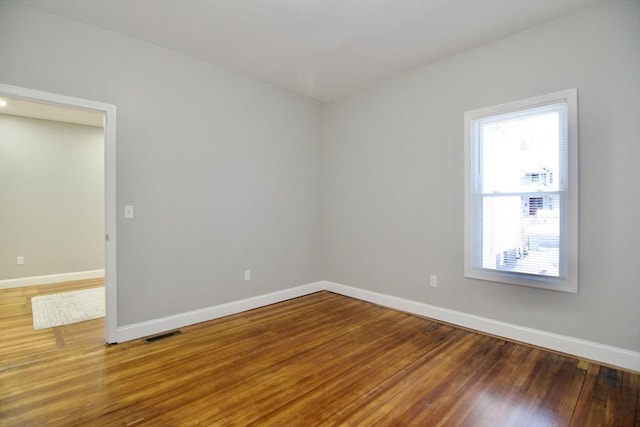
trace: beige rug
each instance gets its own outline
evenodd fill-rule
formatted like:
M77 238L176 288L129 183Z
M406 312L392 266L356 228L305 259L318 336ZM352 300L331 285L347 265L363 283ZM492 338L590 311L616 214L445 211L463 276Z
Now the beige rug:
M105 316L105 288L102 287L38 296L31 298L34 330L38 330L58 326L99 318Z

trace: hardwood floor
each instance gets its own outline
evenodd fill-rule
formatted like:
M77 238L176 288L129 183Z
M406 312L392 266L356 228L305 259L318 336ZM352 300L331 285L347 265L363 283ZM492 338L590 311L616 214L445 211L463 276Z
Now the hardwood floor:
M640 426L640 376L472 332L331 293L322 292L182 329L183 334L146 344L139 340L111 346L104 346L104 319L95 320L36 332L32 330L30 296L60 290L60 286L41 286L0 291L0 426L29 425L152 425L169 426L216 425L325 426L340 425L363 426L409 425L430 426ZM102 283L78 283L74 287L97 286Z

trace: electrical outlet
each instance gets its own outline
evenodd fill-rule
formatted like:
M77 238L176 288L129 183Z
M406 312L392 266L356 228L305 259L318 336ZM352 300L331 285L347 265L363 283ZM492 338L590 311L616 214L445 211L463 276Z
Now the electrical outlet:
M251 270L245 270L244 273L244 280L247 281L251 280Z
M438 286L437 281L437 276L435 275L430 275L430 286L432 287L436 287Z
M17 259L17 265L24 265L24 257L22 256L18 256Z

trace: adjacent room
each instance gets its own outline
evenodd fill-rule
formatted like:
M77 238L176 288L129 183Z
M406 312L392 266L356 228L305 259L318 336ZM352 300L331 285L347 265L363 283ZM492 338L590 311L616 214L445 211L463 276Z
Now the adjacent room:
M162 1L0 0L0 425L638 425L640 417L640 171L640 6L638 0L346 1L320 0ZM40 323L41 297L91 292L89 317L52 324ZM15 113L19 102L94 118L92 123Z

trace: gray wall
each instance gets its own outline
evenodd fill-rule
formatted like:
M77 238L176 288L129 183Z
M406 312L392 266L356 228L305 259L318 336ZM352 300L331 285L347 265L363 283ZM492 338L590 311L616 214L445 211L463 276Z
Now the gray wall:
M119 215L123 205L135 205L135 220L117 219L118 321L120 326L171 315L321 280L319 140L320 104L276 87L172 51L66 19L4 1L0 3L0 81L9 84L103 102L117 105L117 202ZM252 269L252 281L243 281L243 270Z
M503 321L640 351L640 199L638 189L640 176L640 1L607 2L582 12L388 80L372 88L327 105L323 126L325 277L333 281ZM467 279L463 278L464 170L463 115L465 111L574 87L578 88L579 106L580 199L580 279L578 295ZM438 274L439 287L429 287L429 274Z
M104 151L103 130L100 128L0 114L0 280L43 275L104 269ZM24 256L25 264L21 266L16 264L16 256Z

